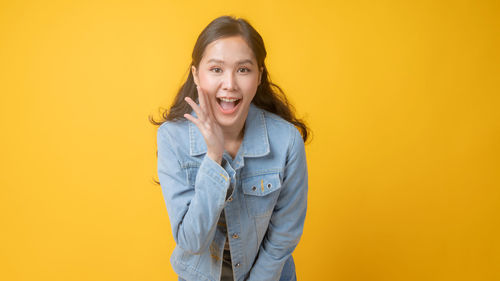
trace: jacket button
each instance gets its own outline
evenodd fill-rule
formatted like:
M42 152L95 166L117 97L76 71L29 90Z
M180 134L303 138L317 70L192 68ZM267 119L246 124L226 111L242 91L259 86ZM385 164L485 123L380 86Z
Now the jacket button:
M236 263L235 266L235 267L239 267L240 265L240 263Z
M229 200L227 201L231 202L233 199L233 197L231 197L227 199Z
M233 239L238 239L239 237L240 236L236 233L235 232L232 236Z
M256 186L252 186L252 190L255 191L256 190Z

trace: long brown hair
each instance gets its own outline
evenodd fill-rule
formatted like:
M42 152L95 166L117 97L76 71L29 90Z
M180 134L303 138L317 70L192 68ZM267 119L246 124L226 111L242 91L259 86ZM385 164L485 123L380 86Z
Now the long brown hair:
M257 61L259 69L262 67L263 71L261 81L253 98L252 103L260 108L278 115L289 122L295 125L302 135L304 142L308 139L310 130L303 121L295 116L295 109L288 101L282 89L277 85L271 82L269 76L264 60L267 54L262 37L244 18L235 18L231 16L221 16L210 22L200 34L195 44L192 54L192 61L189 67L187 79L178 91L172 104L169 109L165 109L161 115L162 119L157 121L149 115L149 121L158 126L167 121L176 121L185 120L183 114L192 112L192 108L185 102L184 98L187 97L197 100L197 94L196 87L191 70L191 66L195 66L197 70L205 49L212 42L221 38L236 36L241 36L246 42L252 50Z

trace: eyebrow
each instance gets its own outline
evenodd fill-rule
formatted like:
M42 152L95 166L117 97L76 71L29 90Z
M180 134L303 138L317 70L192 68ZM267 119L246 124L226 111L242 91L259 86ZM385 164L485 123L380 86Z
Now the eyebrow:
M223 60L213 59L214 58L207 60L207 63L213 62L217 63L224 64L224 61ZM237 64L243 64L248 63L253 65L253 64L252 60L248 59L243 59L245 60L238 61Z

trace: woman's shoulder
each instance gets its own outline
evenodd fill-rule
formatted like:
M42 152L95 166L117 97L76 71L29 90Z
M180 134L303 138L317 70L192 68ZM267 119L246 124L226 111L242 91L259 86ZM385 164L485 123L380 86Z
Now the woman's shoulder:
M158 127L157 132L157 136L159 140L163 140L167 142L171 142L180 143L185 142L185 140L189 140L189 127L188 120L177 120L175 121L165 121Z
M158 133L169 134L175 134L173 135L187 133L189 129L188 126L188 120L183 119L185 120L166 121L161 124L158 128Z

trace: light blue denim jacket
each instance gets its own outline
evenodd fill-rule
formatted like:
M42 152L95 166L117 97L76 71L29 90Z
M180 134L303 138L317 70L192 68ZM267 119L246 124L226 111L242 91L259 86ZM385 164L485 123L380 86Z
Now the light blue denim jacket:
M276 115L259 108L252 103L246 120L242 144L234 160L226 151L221 166L206 155L206 145L202 134L194 124L186 120L175 122L165 122L158 129L157 136L158 158L158 174L170 221L174 239L177 244L171 256L170 261L175 272L184 279L190 280L220 281L223 251L226 235L221 226L217 224L222 210L225 212L232 264L235 280L253 280L257 281L280 280L282 270L286 262L293 262L291 255L300 240L303 230L307 204L308 176L304 143L300 133L293 125Z

